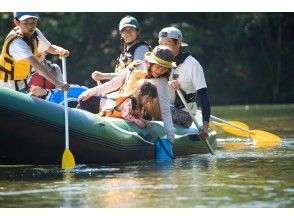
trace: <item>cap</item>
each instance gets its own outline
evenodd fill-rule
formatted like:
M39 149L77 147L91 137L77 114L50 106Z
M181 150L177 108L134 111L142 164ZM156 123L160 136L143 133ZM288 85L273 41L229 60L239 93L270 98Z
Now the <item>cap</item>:
M16 18L21 21L25 20L29 18L34 18L39 19L39 16L37 12L15 12L13 13L14 17L15 18Z
M159 45L155 47L152 52L147 52L145 55L145 60L151 63L157 64L164 67L169 68L175 68L176 66L177 65L173 62L174 56L174 55L172 51L169 47L161 45Z
M163 28L159 33L159 37L158 35L159 38L165 37L174 39L178 40L182 40L183 38L182 32L178 29L174 27L165 27L167 28Z

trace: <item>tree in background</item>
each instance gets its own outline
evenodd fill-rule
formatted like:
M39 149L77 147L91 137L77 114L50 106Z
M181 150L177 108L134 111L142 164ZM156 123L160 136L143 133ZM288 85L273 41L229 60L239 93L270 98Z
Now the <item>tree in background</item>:
M89 77L93 70L98 69L106 72L114 69L115 60L120 52L120 42L118 30L118 25L121 18L128 14L137 18L141 24L141 38L149 42L152 46L156 46L158 42L157 34L163 27L170 26L178 27L183 31L184 39L190 46L190 50L203 66L205 73L212 104L243 104L266 103L294 103L294 97L293 73L294 67L294 18L293 13L154 13L102 13L40 13L41 18L39 26L50 41L70 49L71 55L68 60L68 76L69 82L90 86L94 86L95 82ZM4 38L13 26L12 19L12 13L0 13L0 45L4 43ZM56 63L58 57L52 57Z

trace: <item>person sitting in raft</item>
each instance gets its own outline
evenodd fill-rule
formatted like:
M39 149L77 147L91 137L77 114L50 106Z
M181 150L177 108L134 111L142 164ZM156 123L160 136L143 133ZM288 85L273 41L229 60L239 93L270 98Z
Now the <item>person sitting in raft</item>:
M50 96L51 91L56 88L61 88L58 86L56 86L49 81L41 75L34 69L36 68L32 68L30 77L28 83L29 90L31 95L44 99L45 99ZM48 72L55 76L58 81L62 81L63 80L63 76L60 67L56 64L46 59L47 52L46 51L42 53L41 53L36 56L37 59Z
M140 26L138 20L134 17L127 15L126 17L122 18L119 24L119 30L121 42L121 53L117 60L114 73L106 73L95 70L91 75L92 79L96 81L98 85L101 83L100 80L110 80L116 76L124 69L134 60L144 60L145 53L152 50L151 46L147 42L139 40L140 32ZM138 69L144 70L144 65L143 63L137 66Z
M6 87L24 93L28 93L27 79L30 73L31 67L33 67L50 82L66 91L69 89L70 85L62 80L58 80L43 67L38 61L35 56L39 53L45 51L51 54L55 54L61 57L66 57L69 55L69 51L59 46L51 44L37 27L39 16L37 12L14 12L14 23L16 27L12 29L5 39L0 57L0 87Z
M146 128L148 124L146 120L144 120L145 110L148 105L152 103L157 96L157 91L156 87L152 83L147 80L142 80L138 82L138 83L133 94L129 95L125 95L123 94L118 96L114 99L108 99L103 109L98 115L104 116L120 118L124 119L128 121L133 122L137 125L142 128Z
M177 94L176 90L180 89L182 92L191 110L195 115L197 110L196 99L196 95L198 96L201 104L203 125L199 132L199 136L204 140L208 138L208 131L211 109L208 95L208 91L203 69L199 62L194 58L188 50L187 44L183 43L183 34L178 28L172 27L165 27L160 31L158 36L160 45L165 45L172 49L175 56L175 60L177 67L173 69L169 78L169 82L172 108L171 110L174 123L186 127L190 127L193 121L191 117L188 113L180 98Z
M168 79L172 68L176 67L175 63L173 62L174 56L173 52L168 46L159 45L154 48L152 52L147 52L145 55L145 61L134 61L117 76L111 80L103 84L90 89L82 93L78 98L79 102L78 108L97 114L102 109L105 104L105 99L101 98L103 96L118 89L120 89L118 94L130 94L133 90L139 80L147 78L150 82L156 86L158 95L154 102L150 105L146 106L146 112L153 117L163 119L165 133L170 142L173 142L174 136L172 116L170 106L170 99ZM142 70L136 68L137 62L144 63L146 69Z

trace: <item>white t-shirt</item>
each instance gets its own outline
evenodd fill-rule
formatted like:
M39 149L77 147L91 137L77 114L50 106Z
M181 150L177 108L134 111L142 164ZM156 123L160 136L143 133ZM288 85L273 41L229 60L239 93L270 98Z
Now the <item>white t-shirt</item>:
M174 75L179 77L177 79L180 85L182 90L183 90L188 94L198 92L196 91L203 88L207 88L207 86L204 75L203 69L199 62L193 57L190 54L184 61L184 62L172 70L169 80L175 80L173 79ZM170 104L174 106L175 98L175 92L173 89L169 88L170 93L171 95ZM191 109L194 112L197 108L196 103L188 103L188 105Z
M30 48L27 44L26 42L19 38L16 38L16 39L12 41L9 47L9 54L17 61L33 56L33 54ZM38 41L38 52L40 53L46 51L51 45L51 44L44 36L39 29L36 29ZM15 81L9 79L6 83L2 80L0 80L0 87L5 87L10 88L15 90ZM25 85L23 81L19 81L18 84L19 89L21 89L25 88Z

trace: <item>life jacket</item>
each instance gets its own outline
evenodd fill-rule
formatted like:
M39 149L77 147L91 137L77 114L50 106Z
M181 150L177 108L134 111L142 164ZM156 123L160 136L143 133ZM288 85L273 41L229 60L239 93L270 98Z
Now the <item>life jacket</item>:
M134 89L135 88L138 81L147 77L147 71L145 70L140 70L135 67L144 61L137 60L133 61L134 62L128 66L129 70L130 70L126 78L125 83L121 88L120 90L120 94L126 93L127 94L132 94ZM158 117L158 120L161 116L161 112L160 108L159 101L158 97L153 100L153 101L145 110L149 115L157 119ZM169 73L166 73L168 74L160 77L168 77Z
M138 60L134 61L133 62L133 63L128 66L129 70L130 70L127 76L126 77L124 85L121 88L119 92L121 94L132 94L133 91L136 86L137 82L142 79L145 79L147 75L147 74L146 70L141 70L136 68L136 66L142 63L144 61Z
M29 83L29 87L34 86L38 86L44 89L50 89L50 90L55 88L56 86L41 75L35 71L36 72L32 72L32 74L31 79ZM55 66L49 61L45 60L43 61L42 64L48 71L49 72L56 77L57 77L57 72ZM44 62L46 63L43 64L43 63Z
M127 50L122 53L117 59L115 67L115 73L119 73L127 67L134 59L134 55L136 50L139 46L146 45L150 51L152 50L151 46L146 42L145 41L141 41L136 43Z
M37 51L38 43L37 34L38 33L34 32L31 39L29 39L23 36L20 32L20 28L16 27L8 34L4 42L4 43L0 57L0 80L4 80L4 82L7 82L8 80L12 80L16 81L21 80L25 80L30 72L31 66L29 62L25 59L18 61L15 60L9 53L9 47L12 41L16 39L17 38L19 38L23 40L27 43L31 50L33 54L33 55L37 55Z
M134 99L134 97L130 95L121 94L123 95L118 95L116 98L112 99L114 102L114 106L112 107L107 108L103 110L98 114L101 116L105 116L118 118L122 118L121 113L121 111L116 108L120 105L128 98Z

